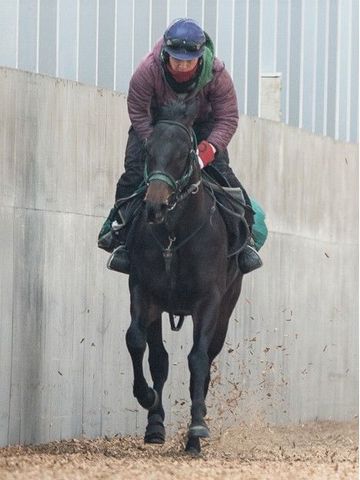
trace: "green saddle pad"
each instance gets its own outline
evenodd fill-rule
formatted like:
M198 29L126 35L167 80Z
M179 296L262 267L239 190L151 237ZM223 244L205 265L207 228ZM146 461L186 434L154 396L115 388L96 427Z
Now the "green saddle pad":
M254 241L256 250L259 250L264 244L268 235L268 231L267 227L265 223L265 213L260 205L254 198L250 198L253 211L254 211L254 223L252 227L252 234Z

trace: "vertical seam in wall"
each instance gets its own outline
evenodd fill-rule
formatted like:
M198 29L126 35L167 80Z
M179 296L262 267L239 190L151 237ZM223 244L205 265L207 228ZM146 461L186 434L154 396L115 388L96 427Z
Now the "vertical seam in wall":
M39 73L39 52L40 44L39 46L40 36L40 0L37 0L37 24L36 29L37 27L36 36L36 73Z
M257 71L258 77L258 111L257 113L258 117L261 117L261 109L262 103L261 99L262 91L262 40L263 34L262 36L263 20L263 0L260 0L259 5L259 31L258 36L259 34L259 50L258 73Z
M16 13L16 36L15 43L16 41L15 50L15 64L16 68L19 68L19 20L20 0L17 0Z
M219 26L218 28L219 18L219 0L216 0L216 14L215 31L215 47L216 47L215 51L215 55L219 54L218 53L218 34Z
M13 288L12 295L12 313L11 332L11 336L10 359L10 371L9 394L8 419L8 423L7 440L10 444L10 435L11 413L11 406L13 378L13 369L14 361L13 363L14 340L14 316L15 294L15 288ZM12 229L12 237L14 240L15 234L15 209L13 209L12 216L13 216ZM12 274L12 280L14 284L15 278L15 268L14 249L12 255L12 261L13 265Z
M101 393L100 392L101 398L101 404L99 410L99 424L100 422L99 428L99 432L102 437L103 433L103 422L104 400L104 353L105 335L101 335L101 367L100 382L99 382L101 385L99 389ZM103 314L101 325L102 331L104 331L104 316Z
M347 80L347 92L346 113L346 141L350 142L350 136L351 114L351 90L352 60L351 50L352 44L352 21L353 7L353 3L351 0L349 3L349 8L350 12L349 19L350 20L349 25L348 46L347 51L348 55L347 64L348 71Z
M150 51L152 46L152 34L151 36L152 30L152 25L153 9L152 0L149 0L149 26L148 45L148 51Z
M316 124L316 95L317 91L316 89L318 80L317 77L318 52L318 26L319 8L319 4L318 0L316 1L315 16L314 41L314 66L312 84L312 98L311 121L311 132L315 132Z
M249 55L248 51L249 41L248 37L249 35L249 0L246 0L246 8L245 29L245 68L244 96L244 114L247 115L248 103L248 63Z
M76 23L76 71L75 73L77 82L79 79L79 60L80 44L79 46L80 38L80 0L77 0L77 9L76 16L77 14Z
M232 0L232 14L231 33L231 57L230 70L231 76L233 79L234 70L234 66L235 46L235 30L234 26L235 20L235 0Z
M55 58L56 63L55 67L56 77L59 77L59 39L60 19L60 0L57 0L56 7L56 60Z
M132 0L132 26L131 45L132 56L131 69L132 74L134 71L134 67L135 43L134 39L135 31L135 0Z
M287 58L286 65L286 87L285 110L285 123L289 123L289 99L290 93L289 89L290 85L290 63L291 29L291 8L292 0L289 0L288 6L287 17L287 43L286 58Z
M96 38L95 57L95 85L98 86L98 74L99 54L99 0L96 0Z
M113 85L113 90L116 90L117 74L117 26L118 6L118 0L114 0L114 60L114 64Z
M341 1L337 5L337 38L336 42L337 46L336 65L336 88L335 111L335 139L338 140L339 138L339 125L340 103L340 63L341 41L341 34L340 36L342 16Z
M201 7L202 5L201 18L201 23L203 29L204 27L205 11L205 0L202 0L202 4Z
M275 0L275 9L274 16L275 14L274 23L274 53L273 60L274 72L277 72L277 47L278 41L277 43L278 23L278 0Z
M328 98L328 87L329 65L329 19L330 21L329 13L330 7L329 0L325 0L326 2L326 7L325 30L325 67L324 72L325 70L324 81L324 100L323 123L323 135L326 135L327 129L327 114L328 110L327 106Z
M299 128L303 128L303 109L304 87L304 3L302 0L301 5L301 20L300 33L301 37L300 46L300 75L299 84L300 82L299 89L299 115L298 124Z

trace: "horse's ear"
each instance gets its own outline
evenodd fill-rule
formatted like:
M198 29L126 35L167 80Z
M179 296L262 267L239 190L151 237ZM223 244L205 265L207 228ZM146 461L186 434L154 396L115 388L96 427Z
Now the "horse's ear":
M190 127L192 126L197 116L199 108L199 100L196 98L191 100L191 101L186 103L186 107L184 119L187 126Z

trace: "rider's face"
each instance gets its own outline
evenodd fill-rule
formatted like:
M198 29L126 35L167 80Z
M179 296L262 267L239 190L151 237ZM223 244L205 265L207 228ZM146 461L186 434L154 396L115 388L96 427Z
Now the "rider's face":
M194 69L198 61L198 59L186 60L178 60L170 56L169 58L169 62L171 67L174 71L181 72L186 72L190 71Z

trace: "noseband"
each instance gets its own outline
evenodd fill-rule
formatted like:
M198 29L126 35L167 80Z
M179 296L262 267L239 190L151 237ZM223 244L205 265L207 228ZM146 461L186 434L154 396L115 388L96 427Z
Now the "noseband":
M194 170L194 166L197 161L196 149L197 145L196 137L194 131L187 128L186 126L179 122L168 120L159 120L157 124L161 123L178 126L180 128L188 135L190 142L188 157L190 160L186 169L180 179L176 180L169 174L163 171L157 170L148 174L147 162L145 161L144 179L146 184L149 185L151 181L158 180L168 185L172 190L175 197L175 205L171 206L173 208L179 200L186 198L191 193L197 193L201 180L195 184L188 185ZM189 185L189 189L185 192L183 190Z

